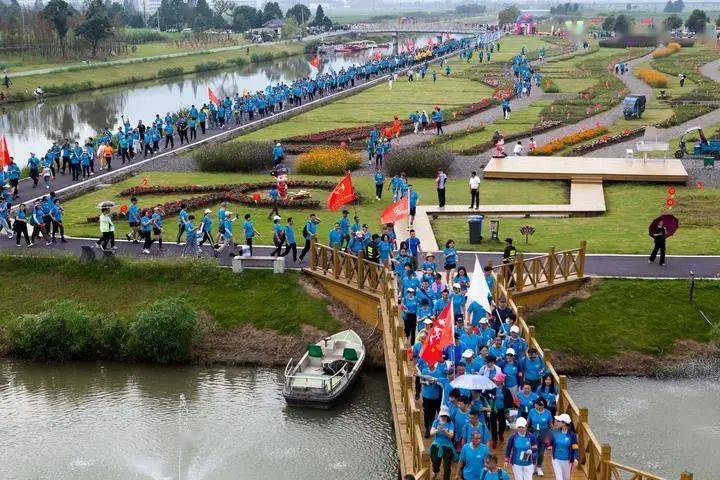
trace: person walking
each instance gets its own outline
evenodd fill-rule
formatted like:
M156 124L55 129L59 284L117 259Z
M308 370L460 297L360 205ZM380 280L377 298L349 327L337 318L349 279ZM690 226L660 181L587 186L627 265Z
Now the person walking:
M285 231L284 227L280 223L281 217L276 215L273 219L273 243L275 248L269 256L274 256L278 257L281 256L282 248L285 242L286 238Z
M535 473L540 477L545 476L542 468L546 446L553 421L553 416L546 407L546 400L543 398L536 398L534 402L534 408L529 411L528 418L528 430L534 434L538 440L538 448L535 463Z
M384 185L385 175L379 167L376 171L374 178L375 179L376 195L376 200L381 200Z
M666 246L667 230L664 224L663 220L659 220L655 228L651 232L650 234L654 241L654 247L648 260L649 263L654 263L659 251L660 256L659 261L659 266L665 266Z
M479 209L479 186L481 181L480 178L475 171L472 171L469 181L470 190L471 198L471 203L469 209Z
M311 239L316 238L317 234L317 225L321 222L314 213L310 213L308 221L303 229L303 236L305 240L305 244L303 248L299 257L299 260L302 261L307 253L310 249L311 245Z
M286 257L292 249L293 258L293 262L297 263L297 247L293 225L293 217L288 217L286 221L287 223L285 227L285 239L286 245L285 250L281 256Z
M537 439L533 434L529 433L527 427L528 423L525 418L519 417L516 421L516 431L509 439L505 451L505 464L511 466L513 474L514 480L532 480L534 469L534 457L537 452Z
M443 480L450 480L451 468L455 452L454 451L453 441L455 437L454 425L451 419L450 412L447 406L442 406L440 410L438 418L434 420L429 434L435 438L430 447L430 455L433 473L435 479L440 470L441 462L443 467Z
M153 242L152 227L152 213L148 208L140 218L140 237L144 239L143 250L143 254L150 254L150 249Z
M101 236L96 243L97 247L105 251L108 251L108 243L110 243L110 250L116 250L114 234L114 224L111 217L111 209L108 207L102 207L99 219Z
M444 208L446 200L446 190L447 176L443 169L439 169L437 173L435 181L436 185L438 200L438 205L440 208Z
M202 235L199 244L200 248L207 239L211 247L215 247L215 242L212 236L212 211L209 209L205 209L203 213L204 214L202 219L200 229Z
M15 219L13 223L13 230L15 234L16 240L16 246L20 246L21 237L24 236L27 247L31 247L33 244L30 239L27 227L28 220L27 215L26 208L24 204L20 204L15 214Z
M214 252L215 257L217 257L228 248L231 257L235 256L234 250L235 246L233 239L233 234L232 227L235 220L233 212L225 211L221 236L222 238L222 243Z
M552 464L556 480L571 480L572 469L578 467L579 461L579 446L577 436L571 429L571 419L569 415L565 413L555 417L557 428L551 431L548 438L548 449L552 451Z
M259 234L255 228L253 223L251 220L251 214L245 214L244 217L243 227L245 238L246 245L249 247L250 256L254 255L253 254L253 238L256 236L260 237L263 236Z

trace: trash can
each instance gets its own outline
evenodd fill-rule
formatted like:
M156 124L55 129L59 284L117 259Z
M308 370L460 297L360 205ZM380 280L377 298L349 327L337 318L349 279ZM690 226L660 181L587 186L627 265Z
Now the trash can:
M483 215L473 215L468 217L469 231L469 239L470 243L480 243L482 240L482 225L484 217Z

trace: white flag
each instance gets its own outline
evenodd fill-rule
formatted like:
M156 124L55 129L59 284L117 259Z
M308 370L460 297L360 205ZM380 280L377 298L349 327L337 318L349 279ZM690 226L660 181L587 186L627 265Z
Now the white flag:
M491 310L489 299L491 294L481 265L477 256L475 258L475 265L471 277L470 285L467 292L467 305L469 306L474 301L484 308L486 312L490 312Z

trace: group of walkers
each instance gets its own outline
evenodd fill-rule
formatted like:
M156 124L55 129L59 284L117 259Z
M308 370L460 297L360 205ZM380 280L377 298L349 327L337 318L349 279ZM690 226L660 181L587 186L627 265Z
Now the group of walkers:
M27 247L33 247L40 236L47 246L55 244L59 234L60 242L66 243L63 220L64 210L54 191L38 199L31 205L20 204L13 210L14 195L10 187L6 186L2 188L2 195L0 199L0 234L5 233L10 240L15 236L16 246L20 247L23 238Z

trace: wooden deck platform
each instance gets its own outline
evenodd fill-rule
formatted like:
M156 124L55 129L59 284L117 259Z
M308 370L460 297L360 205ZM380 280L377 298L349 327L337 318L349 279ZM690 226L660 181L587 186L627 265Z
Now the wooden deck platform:
M522 156L510 156L503 158L492 158L484 170L484 178L565 180L600 177L603 181L684 182L688 179L688 175L681 161L676 159L655 159L615 158L566 157Z

